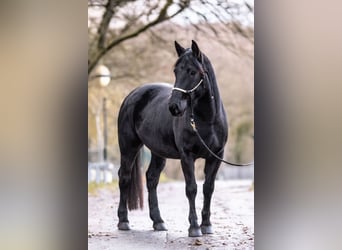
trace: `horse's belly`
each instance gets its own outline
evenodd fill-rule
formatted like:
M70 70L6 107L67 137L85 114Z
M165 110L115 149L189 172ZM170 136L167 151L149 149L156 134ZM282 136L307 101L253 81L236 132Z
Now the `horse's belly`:
M180 158L178 150L171 137L169 140L161 138L163 137L162 135L154 134L155 135L148 136L146 135L140 136L140 138L144 145L149 149L155 154L161 157L165 158L169 158L178 159Z
M153 153L161 157L166 158L176 159L180 159L180 155L179 155L178 151L173 148L162 148L162 150L159 146L159 148L155 147L150 147L147 145L146 145L151 151Z
M171 126L172 122L165 117L160 120L150 119L146 116L146 120L142 122L137 130L137 132L142 143L154 153L162 157L167 158L171 158L175 159L179 158L179 153L177 148L175 142L173 131Z

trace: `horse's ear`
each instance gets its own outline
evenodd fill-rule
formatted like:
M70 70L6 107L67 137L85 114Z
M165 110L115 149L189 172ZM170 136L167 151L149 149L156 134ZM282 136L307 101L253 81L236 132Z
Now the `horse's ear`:
M177 52L179 58L184 52L185 50L185 48L183 48L176 40L175 42L175 48Z
M193 39L192 42L191 48L194 55L198 60L200 62L202 62L202 54L197 44Z

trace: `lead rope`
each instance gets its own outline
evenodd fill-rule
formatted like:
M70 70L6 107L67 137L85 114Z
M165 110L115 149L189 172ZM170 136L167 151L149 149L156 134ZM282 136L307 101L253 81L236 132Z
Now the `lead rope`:
M238 166L249 166L254 164L254 162L252 162L245 164L241 164L233 163L226 161L225 160L221 158L212 151L206 144L200 135L196 127L196 124L194 118L194 114L193 109L191 96L189 94L190 100L190 106L191 110L190 119L190 124L193 130L196 134L203 145L211 155L222 162L223 162L229 165Z

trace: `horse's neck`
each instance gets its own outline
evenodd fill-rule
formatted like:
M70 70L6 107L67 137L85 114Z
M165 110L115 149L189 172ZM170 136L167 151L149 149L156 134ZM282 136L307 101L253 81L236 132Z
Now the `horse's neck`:
M222 102L220 97L219 90L217 84L214 70L208 58L205 56L204 64L207 72L207 77L208 85L207 92L201 99L197 101L194 111L195 115L199 116L203 121L213 123L211 122L215 122L217 117L221 117L222 108Z
M221 101L217 86L215 81L215 83L209 83L211 84L211 88L207 90L206 94L195 102L194 105L194 110L195 120L197 116L199 118L203 121L211 123L215 122L216 118L218 114L221 110Z

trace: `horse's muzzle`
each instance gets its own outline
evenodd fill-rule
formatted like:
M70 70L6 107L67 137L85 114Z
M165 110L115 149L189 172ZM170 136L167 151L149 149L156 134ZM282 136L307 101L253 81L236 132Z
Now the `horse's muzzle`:
M187 102L186 95L183 94L183 93L176 91L177 92L172 92L172 94L170 97L168 105L169 105L169 109L170 113L174 116L182 116L184 113L187 107Z

